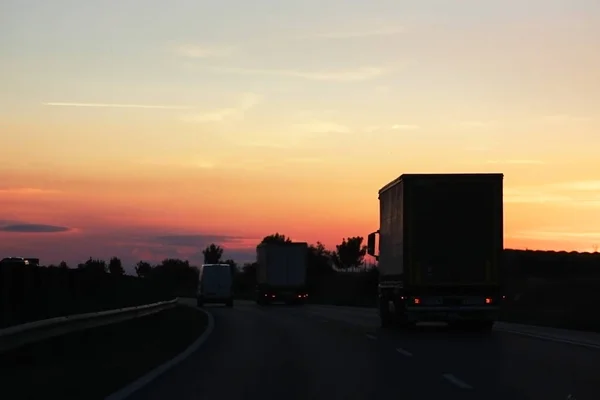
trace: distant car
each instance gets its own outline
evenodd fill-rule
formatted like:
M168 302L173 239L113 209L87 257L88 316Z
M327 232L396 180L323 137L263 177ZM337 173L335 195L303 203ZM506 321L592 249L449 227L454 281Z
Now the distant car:
M228 264L203 264L200 269L197 291L197 306L201 307L206 303L223 303L228 307L233 307L233 286L232 267Z
M30 265L30 263L28 259L21 257L8 257L1 260L0 261L0 265L21 265L23 266Z

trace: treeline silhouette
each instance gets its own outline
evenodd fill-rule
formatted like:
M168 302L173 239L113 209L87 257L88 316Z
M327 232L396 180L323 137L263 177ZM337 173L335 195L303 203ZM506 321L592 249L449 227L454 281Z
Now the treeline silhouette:
M46 267L30 266L0 265L0 278L3 283L0 294L2 317L0 327L57 316L144 304L178 297L195 297L199 269L187 261L178 259L166 259L156 265L142 260L135 265L136 276L127 276L119 258L113 257L108 262L91 258L72 269L64 262ZM502 314L503 320L532 324L538 324L575 329L600 330L600 319L594 310L600 303L600 253L590 253L519 250L504 250L503 276L507 298ZM309 245L307 269L307 287L310 303L371 307L375 306L379 274L375 264L365 264L366 249L362 236L344 238L334 249L328 249L320 242ZM234 274L234 292L239 299L254 299L257 266L256 262L239 265L232 259L223 259L223 248L216 244L212 244L203 249L204 263L228 263ZM282 234L276 233L263 238L263 242L290 242L289 238Z

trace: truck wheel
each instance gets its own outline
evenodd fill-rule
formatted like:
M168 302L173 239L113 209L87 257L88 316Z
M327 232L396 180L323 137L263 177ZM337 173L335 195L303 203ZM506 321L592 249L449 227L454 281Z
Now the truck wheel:
M488 332L492 330L493 329L494 321L474 321L473 324L473 330L480 332Z
M390 328L393 325L392 316L389 309L387 302L383 302L380 299L379 304L379 305L380 327L384 329Z
M407 318L402 317L398 323L398 327L401 329L406 330L413 330L416 326L416 322L414 321L409 321L405 319Z

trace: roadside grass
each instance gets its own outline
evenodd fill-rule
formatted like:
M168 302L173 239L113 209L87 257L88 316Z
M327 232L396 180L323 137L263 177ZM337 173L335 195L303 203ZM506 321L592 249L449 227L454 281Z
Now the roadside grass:
M87 400L102 399L137 379L182 352L202 334L209 324L207 314L191 307L179 305L177 307L148 316L123 322L72 333L35 343L0 354L0 398L13 400L46 398Z

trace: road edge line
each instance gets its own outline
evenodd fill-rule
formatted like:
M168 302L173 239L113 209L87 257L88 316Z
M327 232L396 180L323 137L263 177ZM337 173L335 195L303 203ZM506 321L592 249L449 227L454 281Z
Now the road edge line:
M214 318L211 313L203 309L192 307L197 310L206 314L208 318L208 323L206 328L202 334L189 346L182 352L170 360L160 365L141 377L113 393L107 396L104 400L123 400L130 396L135 392L146 386L166 372L179 364L200 348L201 345L208 339L214 328Z
M541 334L532 333L526 332L522 332L514 330L506 329L497 329L496 331L528 337L558 343L571 345L588 348L589 349L600 350L600 346L594 343L587 342L554 337Z

